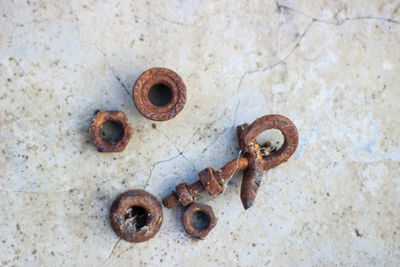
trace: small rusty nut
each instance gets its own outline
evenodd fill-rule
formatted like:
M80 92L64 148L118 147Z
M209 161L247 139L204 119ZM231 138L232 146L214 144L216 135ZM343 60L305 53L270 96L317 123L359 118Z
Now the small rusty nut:
M182 215L182 222L185 230L187 234L193 237L197 238L204 239L215 226L217 222L217 220L214 214L211 206L197 203L192 203L189 207Z
M120 195L119 195L110 208L110 215L111 225L116 234L123 239L130 242L141 242L146 241L155 236L159 230L162 224L163 216L161 205L153 195L143 190L130 190Z
M174 118L183 108L186 102L186 87L182 79L178 74L171 70L166 68L151 68L153 69L146 70L137 80L133 88L133 100L139 112L144 116L149 119L157 121L165 121Z
M122 152L126 148L133 133L133 130L126 116L123 112L119 111L115 111L99 110L95 115L89 128L89 136L91 141L96 148L100 152Z

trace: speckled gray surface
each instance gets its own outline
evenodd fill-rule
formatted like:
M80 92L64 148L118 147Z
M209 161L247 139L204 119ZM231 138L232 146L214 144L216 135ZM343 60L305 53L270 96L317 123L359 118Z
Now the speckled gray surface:
M244 266L277 265L400 265L400 78L400 1L394 1L202 1L123 1L2 1L0 5L0 139L0 265L55 266L185 265L199 266L210 265ZM205 241L195 242L184 234L180 221L181 209L164 210L164 222L159 234L148 242L137 244L120 241L110 228L108 210L114 198L124 190L143 187L160 199L167 194L181 181L194 182L198 171L208 166L218 168L238 154L234 127L240 123L252 121L263 114L282 113L297 125L300 135L300 145L295 155L286 163L266 173L254 207L245 212L239 200L240 175L234 176L224 194L215 199L203 195L198 201L213 206L219 222ZM142 117L135 108L130 94L135 81L144 70L157 66L171 68L181 75L188 89L188 100L184 110L172 121L155 123ZM118 109L125 112L136 132L123 154L101 154L89 143L87 128L96 109Z

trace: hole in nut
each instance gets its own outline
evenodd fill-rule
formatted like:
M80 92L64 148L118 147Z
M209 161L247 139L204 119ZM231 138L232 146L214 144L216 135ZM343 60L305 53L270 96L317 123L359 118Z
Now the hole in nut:
M281 131L277 129L270 129L261 133L256 139L257 143L260 145L261 151L262 156L266 156L280 149L284 142L284 137Z
M139 230L147 224L148 220L148 214L145 208L144 208L140 206L132 206L126 211L125 218L125 222L132 228L136 228L134 229Z
M168 104L171 100L172 98L172 94L171 89L167 86L163 84L155 84L150 88L148 96L149 100L153 105L158 106L164 106Z
M208 228L210 224L210 218L205 212L201 211L197 211L191 216L190 220L190 224L195 228L199 230L203 230Z
M108 143L116 143L120 141L123 137L124 133L124 130L122 126L119 122L115 121L105 121L101 126L99 130L99 135L103 142Z

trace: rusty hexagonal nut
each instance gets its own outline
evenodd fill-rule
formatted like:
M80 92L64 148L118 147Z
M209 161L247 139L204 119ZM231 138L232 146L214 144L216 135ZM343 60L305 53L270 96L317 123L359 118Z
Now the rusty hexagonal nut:
M186 102L186 87L182 79L178 74L171 70L166 68L153 68L144 72L137 80L133 88L133 100L139 112L144 116L149 119L157 121L165 121L174 118L183 108Z
M143 190L130 190L117 197L117 198L113 203L110 209L110 215L111 225L116 234L123 239L130 242L143 242L155 236L161 227L163 219L163 212L160 204L154 196Z
M197 238L204 239L215 226L217 222L217 220L214 214L211 206L197 203L192 203L189 207L182 215L182 222L185 230L187 234L193 237Z
M100 152L122 152L126 148L133 133L133 130L126 116L123 112L119 111L115 111L99 110L95 115L89 128L89 136L91 141L96 148ZM119 133L115 140L108 140L103 137L102 134L103 133L102 128L106 123L111 123L113 127L117 129Z
M214 196L220 194L223 190L223 186L219 183L214 174L215 171L211 168L209 167L205 169L201 171L200 171L198 175L202 184L204 189L212 196Z

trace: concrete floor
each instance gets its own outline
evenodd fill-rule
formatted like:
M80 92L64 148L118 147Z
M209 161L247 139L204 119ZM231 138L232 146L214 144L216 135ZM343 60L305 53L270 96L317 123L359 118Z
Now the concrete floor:
M328 265L370 265L395 266L400 264L400 11L400 1L201 1L41 1L16 1L0 0L0 264L4 266L98 266L145 265L154 266L189 265L193 266ZM239 154L234 127L243 122L250 123L260 116L275 113L286 115L296 124L300 135L300 146L289 161L266 173L254 206L245 212L239 198L241 174L234 176L224 193L215 199L203 195L198 201L211 205L218 218L218 224L205 240L196 242L185 235L180 220L182 209L164 210L164 223L158 235L147 242L134 244L119 240L110 227L108 209L115 198L127 189L144 188L160 200L182 181L193 182L198 172L208 166L217 169ZM157 66L173 69L183 78L189 92L185 109L172 121L155 123L138 114L131 97L133 84L144 70ZM116 109L125 112L135 131L132 139L124 152L110 154L98 153L89 141L87 130L96 109Z

